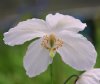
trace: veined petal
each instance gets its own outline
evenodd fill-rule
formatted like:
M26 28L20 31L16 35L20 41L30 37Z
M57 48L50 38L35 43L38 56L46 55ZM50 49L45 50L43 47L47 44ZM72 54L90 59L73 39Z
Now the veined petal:
M62 33L61 31L60 37L63 39L64 43L62 47L58 49L58 51L60 54L62 58L62 59L65 63L78 70L87 70L93 68L93 67L95 64L97 55L96 51L94 47L85 37L80 34L75 33L67 31L63 31Z
M89 70L82 74L76 82L76 84L100 84L100 69L98 68L94 69Z
M15 27L10 29L8 32L4 33L4 39L2 40L4 40L6 44L13 46L15 45L22 44L27 41L32 40L34 38L39 37L43 37L41 36L45 35L47 29L48 29L46 24L45 21L44 21L40 19L29 19L29 20L21 22Z
M25 70L26 70L26 74L30 77L36 77L34 76L38 75L46 70L49 64L52 63L52 60L49 55L49 51L48 51L42 47L40 41L41 43L41 39L37 40L29 45L28 49L25 56L23 61Z
M92 79L89 77L83 77L77 81L76 84L100 84L100 83L96 82L98 81L94 79ZM82 81L82 79L83 79L83 80Z
M61 31L62 30L66 30L78 32L84 30L84 29L86 26L86 24L81 22L79 19L75 19L74 17L68 15L64 15L59 13L54 14L56 15L48 14L46 17L46 21L53 29L54 30Z

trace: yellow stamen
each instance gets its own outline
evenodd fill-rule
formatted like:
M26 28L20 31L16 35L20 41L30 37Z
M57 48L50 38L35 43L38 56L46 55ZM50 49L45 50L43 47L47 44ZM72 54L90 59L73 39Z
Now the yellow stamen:
M61 47L62 47L63 43L63 41L55 36L55 34L51 33L53 34L47 35L46 34L43 38L41 45L45 48L49 50L51 58L52 56L53 58L55 54L54 54L57 49Z

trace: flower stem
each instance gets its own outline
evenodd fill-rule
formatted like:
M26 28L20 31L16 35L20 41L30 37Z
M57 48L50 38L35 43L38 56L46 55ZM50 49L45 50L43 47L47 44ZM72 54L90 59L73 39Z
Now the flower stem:
M63 83L66 84L71 78L76 77L76 79L74 83L75 84L77 79L80 77L77 75L73 75L71 76L67 79L65 79L67 80Z
M50 70L51 80L51 84L53 84L53 64L54 63L50 64Z

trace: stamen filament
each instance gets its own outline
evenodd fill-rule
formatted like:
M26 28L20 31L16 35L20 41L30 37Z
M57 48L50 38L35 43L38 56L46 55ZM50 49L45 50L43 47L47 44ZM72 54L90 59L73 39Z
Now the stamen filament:
M61 47L62 47L63 43L64 42L60 39L56 37L54 33L50 34L49 36L47 35L44 36L41 44L44 48L48 49L50 53L49 54L52 59L55 55L56 50Z

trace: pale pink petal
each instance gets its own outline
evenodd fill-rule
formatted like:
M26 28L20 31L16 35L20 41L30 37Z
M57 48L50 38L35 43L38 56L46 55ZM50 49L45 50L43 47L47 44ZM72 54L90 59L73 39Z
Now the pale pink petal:
M77 80L76 84L100 84L100 69L98 68L94 69L92 69L87 71L81 75L79 79Z
M52 60L49 55L49 51L48 51L41 46L41 39L37 40L29 45L28 49L25 56L23 61L25 70L26 70L26 74L30 77L35 77L35 76L40 74L45 71L50 63L52 63Z
M54 31L58 31L67 30L77 32L84 30L84 29L86 26L86 24L81 22L79 19L75 19L74 17L68 15L64 15L59 13L54 14L56 15L48 14L46 17L46 21L51 27Z
M43 37L43 35L45 35L47 29L48 29L46 24L45 21L44 21L40 19L29 19L29 20L21 22L16 26L15 27L10 29L8 32L4 33L4 39L3 39L6 45L7 44L12 46L22 44L27 41L31 40L37 37Z
M62 31L59 37L62 38L63 42L64 40L64 43L62 47L58 49L59 54L61 55L62 59L65 63L78 70L87 70L93 68L96 62L96 59L97 55L96 51L94 47L85 37L80 34L75 33L66 31L63 32Z

